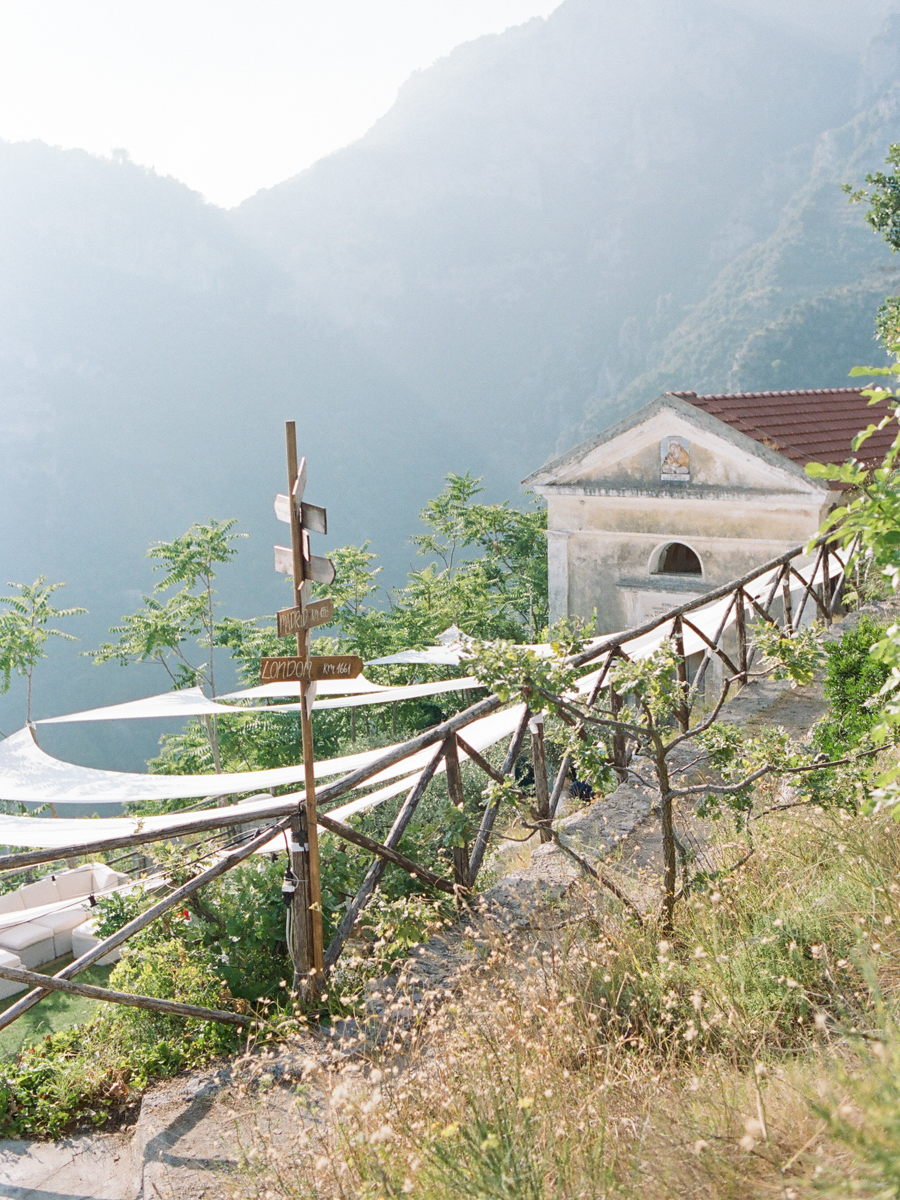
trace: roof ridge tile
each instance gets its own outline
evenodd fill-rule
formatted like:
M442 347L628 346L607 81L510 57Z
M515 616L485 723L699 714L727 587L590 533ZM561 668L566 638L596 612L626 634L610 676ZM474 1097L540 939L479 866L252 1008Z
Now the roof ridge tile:
M861 386L850 387L809 389L797 389L778 391L768 391L725 393L709 393L705 394L687 390L673 390L669 394L691 401L698 400L725 400L827 395L839 395L860 393L865 389Z

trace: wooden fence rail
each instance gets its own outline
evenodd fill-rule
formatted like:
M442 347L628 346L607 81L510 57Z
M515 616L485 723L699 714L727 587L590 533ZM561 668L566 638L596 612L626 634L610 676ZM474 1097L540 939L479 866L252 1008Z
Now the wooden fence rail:
M333 967L389 861L438 889L459 898L475 886L499 810L499 800L486 806L474 844L453 849L453 882L401 855L396 848L443 759L450 801L461 807L463 800L460 753L494 782L504 782L511 776L530 728L538 823L543 831L554 817L570 771L572 756L564 754L551 790L547 773L542 718L525 707L499 771L463 739L462 732L472 723L500 709L504 702L495 694L384 753L368 764L319 789L316 823L376 856L328 949L325 968ZM717 660L735 681L747 681L754 653L748 637L747 616L793 631L799 629L810 599L820 620L830 624L843 593L849 551L842 556L822 541L807 581L794 564L805 553L802 546L772 559L741 577L629 630L604 638L565 661L574 668L600 663L588 704L591 708L605 691L614 716L624 703L609 678L615 659L628 657L624 645L668 626L678 654L678 724L686 731L692 706L711 662ZM137 829L129 835L70 846L0 855L0 871L18 870L44 863L183 837L211 830L275 820L207 869L51 978L18 969L15 977L38 986L0 1015L1 1030L54 989L88 995L87 987L66 982L198 890L244 860L303 817L303 793L282 796L251 814L234 810L153 831ZM430 746L437 748L405 799L384 844L327 815L321 808ZM94 988L95 998L211 1019L246 1024L243 1017ZM690 616L715 601L729 601L712 638ZM702 658L691 681L684 652L685 632L693 633L703 645ZM611 763L623 778L627 770L625 737L617 733L612 739ZM772 584L763 600L748 593L751 584L773 571ZM734 646L724 647L729 621L734 623ZM799 585L803 593L796 607L790 591ZM585 736L583 727L570 718L576 737ZM2 968L0 978L13 978L12 969Z
M77 984L67 979L49 976L25 969L0 966L0 978L29 985L47 991L56 991L71 995L130 1006L165 1014L211 1021L244 1027L256 1023L257 1019L249 1015L135 994L123 992L93 985Z

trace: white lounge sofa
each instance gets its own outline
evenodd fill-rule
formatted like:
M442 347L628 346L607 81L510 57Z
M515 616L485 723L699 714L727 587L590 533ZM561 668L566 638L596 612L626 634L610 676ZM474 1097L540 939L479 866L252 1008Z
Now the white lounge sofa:
M72 930L72 954L77 958L99 944L100 940L95 931L95 918L90 917ZM120 948L116 947L105 956L97 960L98 965L108 965L116 962L123 956Z
M0 978L0 1001L7 999L20 992L25 990L27 985ZM0 965L17 968L21 968L23 964L20 958L11 952L0 950Z
M12 952L26 968L33 969L73 951L73 929L85 922L90 905L90 896L98 897L128 882L128 877L100 863L92 863L69 870L57 872L0 897L0 951ZM11 923L8 918L17 917L21 911L22 917Z

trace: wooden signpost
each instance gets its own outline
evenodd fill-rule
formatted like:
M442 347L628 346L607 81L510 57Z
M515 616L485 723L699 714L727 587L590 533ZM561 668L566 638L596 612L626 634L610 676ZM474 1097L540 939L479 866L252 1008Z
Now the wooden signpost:
M291 547L275 546L275 571L293 576L295 607L278 612L278 636L297 635L297 657L262 658L260 683L296 681L300 683L302 740L305 775L305 804L291 823L291 867L294 891L290 897L291 958L294 964L293 990L310 994L321 988L324 972L322 915L311 711L317 680L354 678L362 672L363 662L356 656L309 656L309 630L333 619L334 605L330 599L312 600L309 594L311 581L330 584L336 576L333 562L310 553L310 533L327 533L326 509L304 502L307 470L305 457L298 462L295 422L286 422L288 494L275 497L275 515L291 527Z

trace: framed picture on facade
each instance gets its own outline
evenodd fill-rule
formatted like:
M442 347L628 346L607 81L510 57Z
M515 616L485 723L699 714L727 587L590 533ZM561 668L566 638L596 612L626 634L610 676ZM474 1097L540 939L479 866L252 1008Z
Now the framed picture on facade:
M690 443L686 438L679 436L670 436L662 439L660 446L660 481L690 482Z

